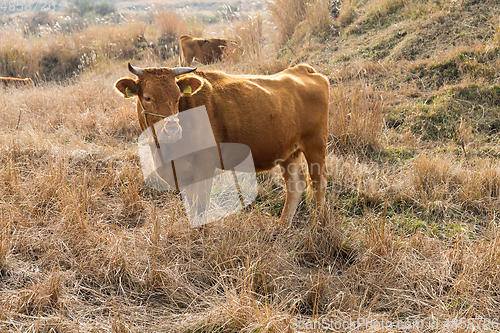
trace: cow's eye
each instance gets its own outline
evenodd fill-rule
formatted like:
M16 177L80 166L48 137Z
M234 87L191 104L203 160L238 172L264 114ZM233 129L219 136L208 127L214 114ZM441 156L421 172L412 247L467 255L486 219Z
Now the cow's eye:
M144 96L144 100L147 102L150 102L151 100L151 98L147 96Z

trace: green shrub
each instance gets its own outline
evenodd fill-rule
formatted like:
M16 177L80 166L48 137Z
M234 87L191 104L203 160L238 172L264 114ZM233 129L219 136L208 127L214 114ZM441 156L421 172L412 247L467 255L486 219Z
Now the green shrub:
M69 13L74 13L80 16L84 16L84 15L93 13L94 14L103 16L112 13L116 11L116 9L113 4L106 0L102 0L99 2L92 0L73 0L73 2L69 4L68 9Z

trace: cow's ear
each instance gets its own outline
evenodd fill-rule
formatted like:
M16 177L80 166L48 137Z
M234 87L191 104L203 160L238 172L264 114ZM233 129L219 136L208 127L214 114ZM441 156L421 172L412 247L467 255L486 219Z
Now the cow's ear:
M203 85L203 82L199 79L195 77L185 77L177 80L177 82L176 82L180 89L182 96L187 97L191 96L200 90Z
M133 97L133 96L138 94L137 89L138 91L137 84L134 79L128 78L122 78L115 83L115 88L121 93L122 93L125 98Z

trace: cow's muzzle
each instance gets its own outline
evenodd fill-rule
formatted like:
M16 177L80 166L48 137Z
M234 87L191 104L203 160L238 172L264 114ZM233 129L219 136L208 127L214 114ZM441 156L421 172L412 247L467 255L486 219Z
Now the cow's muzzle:
M157 135L159 143L172 143L176 142L182 138L182 128L179 123L179 119L176 114L163 119L164 124L161 130Z

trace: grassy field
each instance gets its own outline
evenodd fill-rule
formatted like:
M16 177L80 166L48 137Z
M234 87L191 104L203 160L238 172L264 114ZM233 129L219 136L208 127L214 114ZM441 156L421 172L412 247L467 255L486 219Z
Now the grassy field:
M262 4L261 10L238 13L238 7L192 13L157 10L116 12L105 16L46 13L0 16L0 75L33 78L36 88L0 90L0 332L297 332L335 331L346 332L396 332L395 322L406 332L485 332L499 329L500 315L500 118L500 2L496 0L347 0L334 4L316 0L277 0ZM271 74L304 61L329 77L331 85L327 210L325 218L314 224L313 203L305 193L291 228L286 230L278 221L284 201L284 185L277 169L259 175L259 194L256 202L243 211L207 226L206 230L190 229L179 193L155 191L145 186L136 145L140 132L133 99L123 99L114 89L114 81L128 75L127 61L137 66L177 66L176 40L182 32L198 36L221 36L237 40L240 47L227 53L226 60L200 69L219 69L230 73ZM349 320L360 325L348 328ZM376 330L382 320L387 327Z

